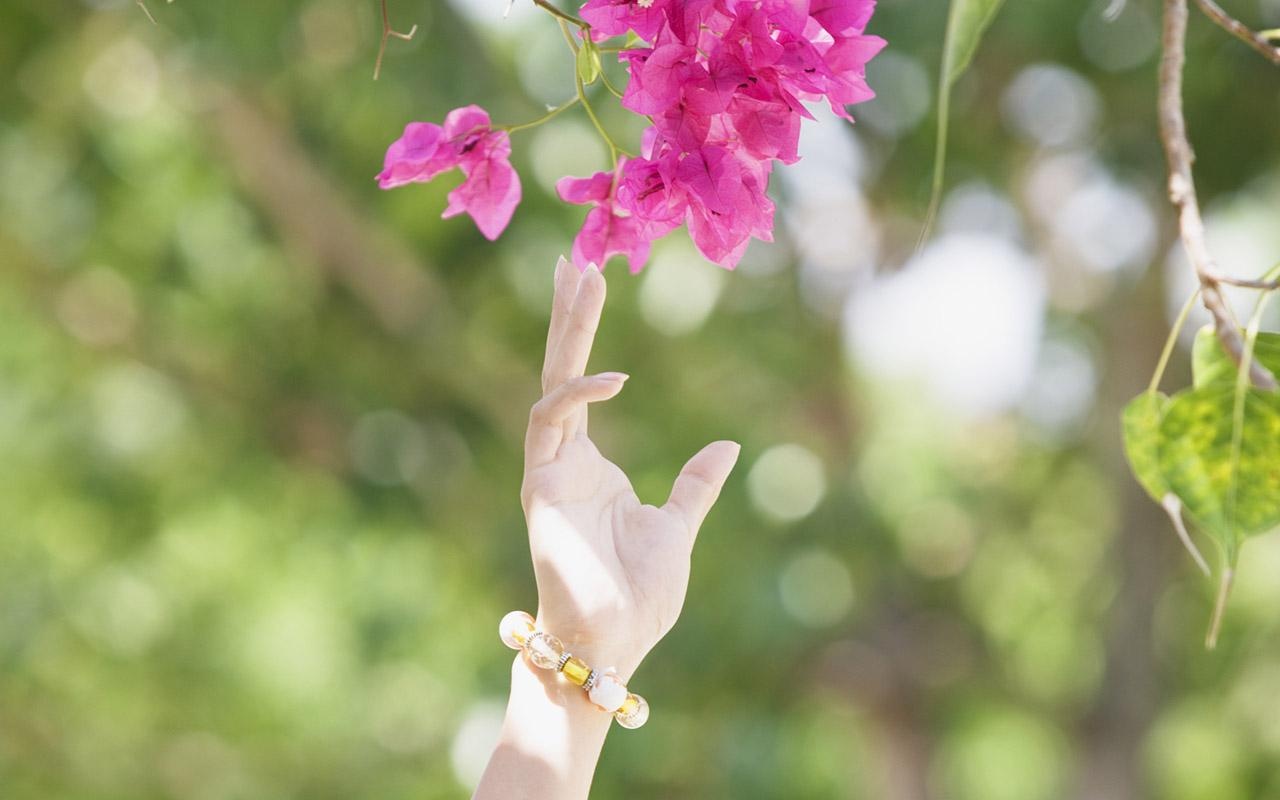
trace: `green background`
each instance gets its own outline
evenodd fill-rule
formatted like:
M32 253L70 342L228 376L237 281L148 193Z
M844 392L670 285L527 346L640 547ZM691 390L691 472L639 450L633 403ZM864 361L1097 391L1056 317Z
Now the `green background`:
M465 219L439 220L453 178L381 194L372 179L402 125L475 101L510 123L570 94L573 66L550 19L524 12L503 23L501 0L391 2L397 27L420 26L413 42L391 41L381 81L370 80L380 26L374 1L151 3L154 27L131 1L17 1L0 6L0 791L5 800L466 797L503 702L510 655L495 636L503 612L536 605L518 498L522 426L536 389L553 265L582 216L548 192L550 179L603 167L578 111L514 140L526 198L506 236L491 245ZM639 278L615 264L593 367L631 373L627 391L593 416L593 433L650 502L661 502L682 461L713 437L741 440L744 457L699 540L685 615L633 680L654 708L648 726L608 741L594 792L600 798L1120 799L1227 800L1280 796L1280 541L1251 542L1218 652L1201 647L1213 593L1123 464L1117 412L1148 380L1186 276L1176 262L1154 114L1156 2L1131 0L1107 23L1104 3L1008 3L955 94L949 186L984 186L1021 220L1007 240L1034 260L1044 287L1032 351L1082 354L1090 380L1032 376L1029 390L981 414L859 360L843 296L911 259L932 169L932 90L946 16L940 0L885 0L871 25L896 55L869 72L882 96L834 139L861 154L868 243L847 275L806 268L804 220L783 219L804 182L776 181L780 236L728 276L674 244ZM1202 193L1229 255L1277 246L1274 220L1280 73L1200 18L1192 19L1187 103ZM1131 189L1150 223L1150 245L1122 269L1089 270L1059 226L1074 206L1026 178L1052 156L1079 157ZM1068 70L1096 102L1092 127L1064 144L1023 135L1009 89L1033 62ZM954 311L909 322L928 359L958 358ZM1280 25L1277 4L1240 2L1232 9L1260 28ZM1087 391L1064 423L1039 413L1082 384ZM633 142L638 125L600 95L607 124ZM1188 382L1187 352L1179 352L1167 382ZM1270 265L1240 257L1227 268L1251 275Z

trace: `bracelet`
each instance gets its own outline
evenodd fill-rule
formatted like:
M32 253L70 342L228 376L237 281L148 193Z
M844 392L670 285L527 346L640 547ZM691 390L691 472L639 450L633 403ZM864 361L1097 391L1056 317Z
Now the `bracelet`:
M537 630L534 620L528 613L514 610L502 618L499 627L500 639L510 648L521 651L529 661L539 668L558 672L570 682L584 689L590 701L602 710L613 715L618 724L627 729L639 728L647 721L649 713L648 705L644 698L629 691L612 667L601 672L593 669L582 659L565 650L561 641L552 634Z

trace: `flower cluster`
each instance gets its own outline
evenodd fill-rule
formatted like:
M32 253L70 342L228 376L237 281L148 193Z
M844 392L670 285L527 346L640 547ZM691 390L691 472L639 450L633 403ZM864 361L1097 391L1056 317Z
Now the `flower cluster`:
M402 137L391 145L386 154L383 170L378 176L380 188L389 189L413 182L428 182L440 174L456 167L462 170L466 180L449 194L449 204L443 215L447 219L466 211L486 238L496 240L508 225L523 194L518 175L510 163L511 147L509 133L492 129L489 114L474 104L450 112L443 126L417 122L408 124Z
M637 157L617 156L613 169L589 177L562 179L556 189L565 202L592 205L573 247L573 259L581 267L623 254L635 273L646 263L652 242L685 223L696 246L711 261L732 270L753 238L771 241L775 208L766 191L774 162L797 162L801 121L813 118L804 103L826 100L840 117L851 119L845 107L874 97L865 80L865 64L885 45L881 38L864 34L875 0L589 0L580 9L583 49L613 37L635 35L644 46L621 50L618 56L630 74L621 105L650 120ZM474 106L451 113L444 127L414 123L390 149L380 181L383 188L430 179L451 166L460 166L468 179L451 196L447 216L466 210L490 239L502 231L519 199L519 182L509 164L510 144L506 132L491 130L487 116Z

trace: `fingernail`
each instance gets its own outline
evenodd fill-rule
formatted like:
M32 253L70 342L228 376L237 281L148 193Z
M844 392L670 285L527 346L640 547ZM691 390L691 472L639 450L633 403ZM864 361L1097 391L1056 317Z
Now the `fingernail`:
M629 379L630 375L619 372L605 372L607 373L602 373L598 376L600 379L612 382L624 382Z

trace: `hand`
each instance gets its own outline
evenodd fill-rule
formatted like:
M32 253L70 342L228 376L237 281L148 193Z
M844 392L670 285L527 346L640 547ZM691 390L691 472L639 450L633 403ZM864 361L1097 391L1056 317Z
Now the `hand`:
M676 479L670 498L663 507L641 504L623 470L604 458L588 436L587 405L615 397L628 377L618 372L583 377L606 296L605 280L594 266L581 273L561 258L555 273L555 294L542 379L544 397L532 409L525 447L525 472L522 495L539 595L538 627L559 637L568 649L599 668L614 666L625 682L651 648L673 627L683 606L690 573L690 556L698 530L737 460L740 447L732 442L713 442L692 458Z

